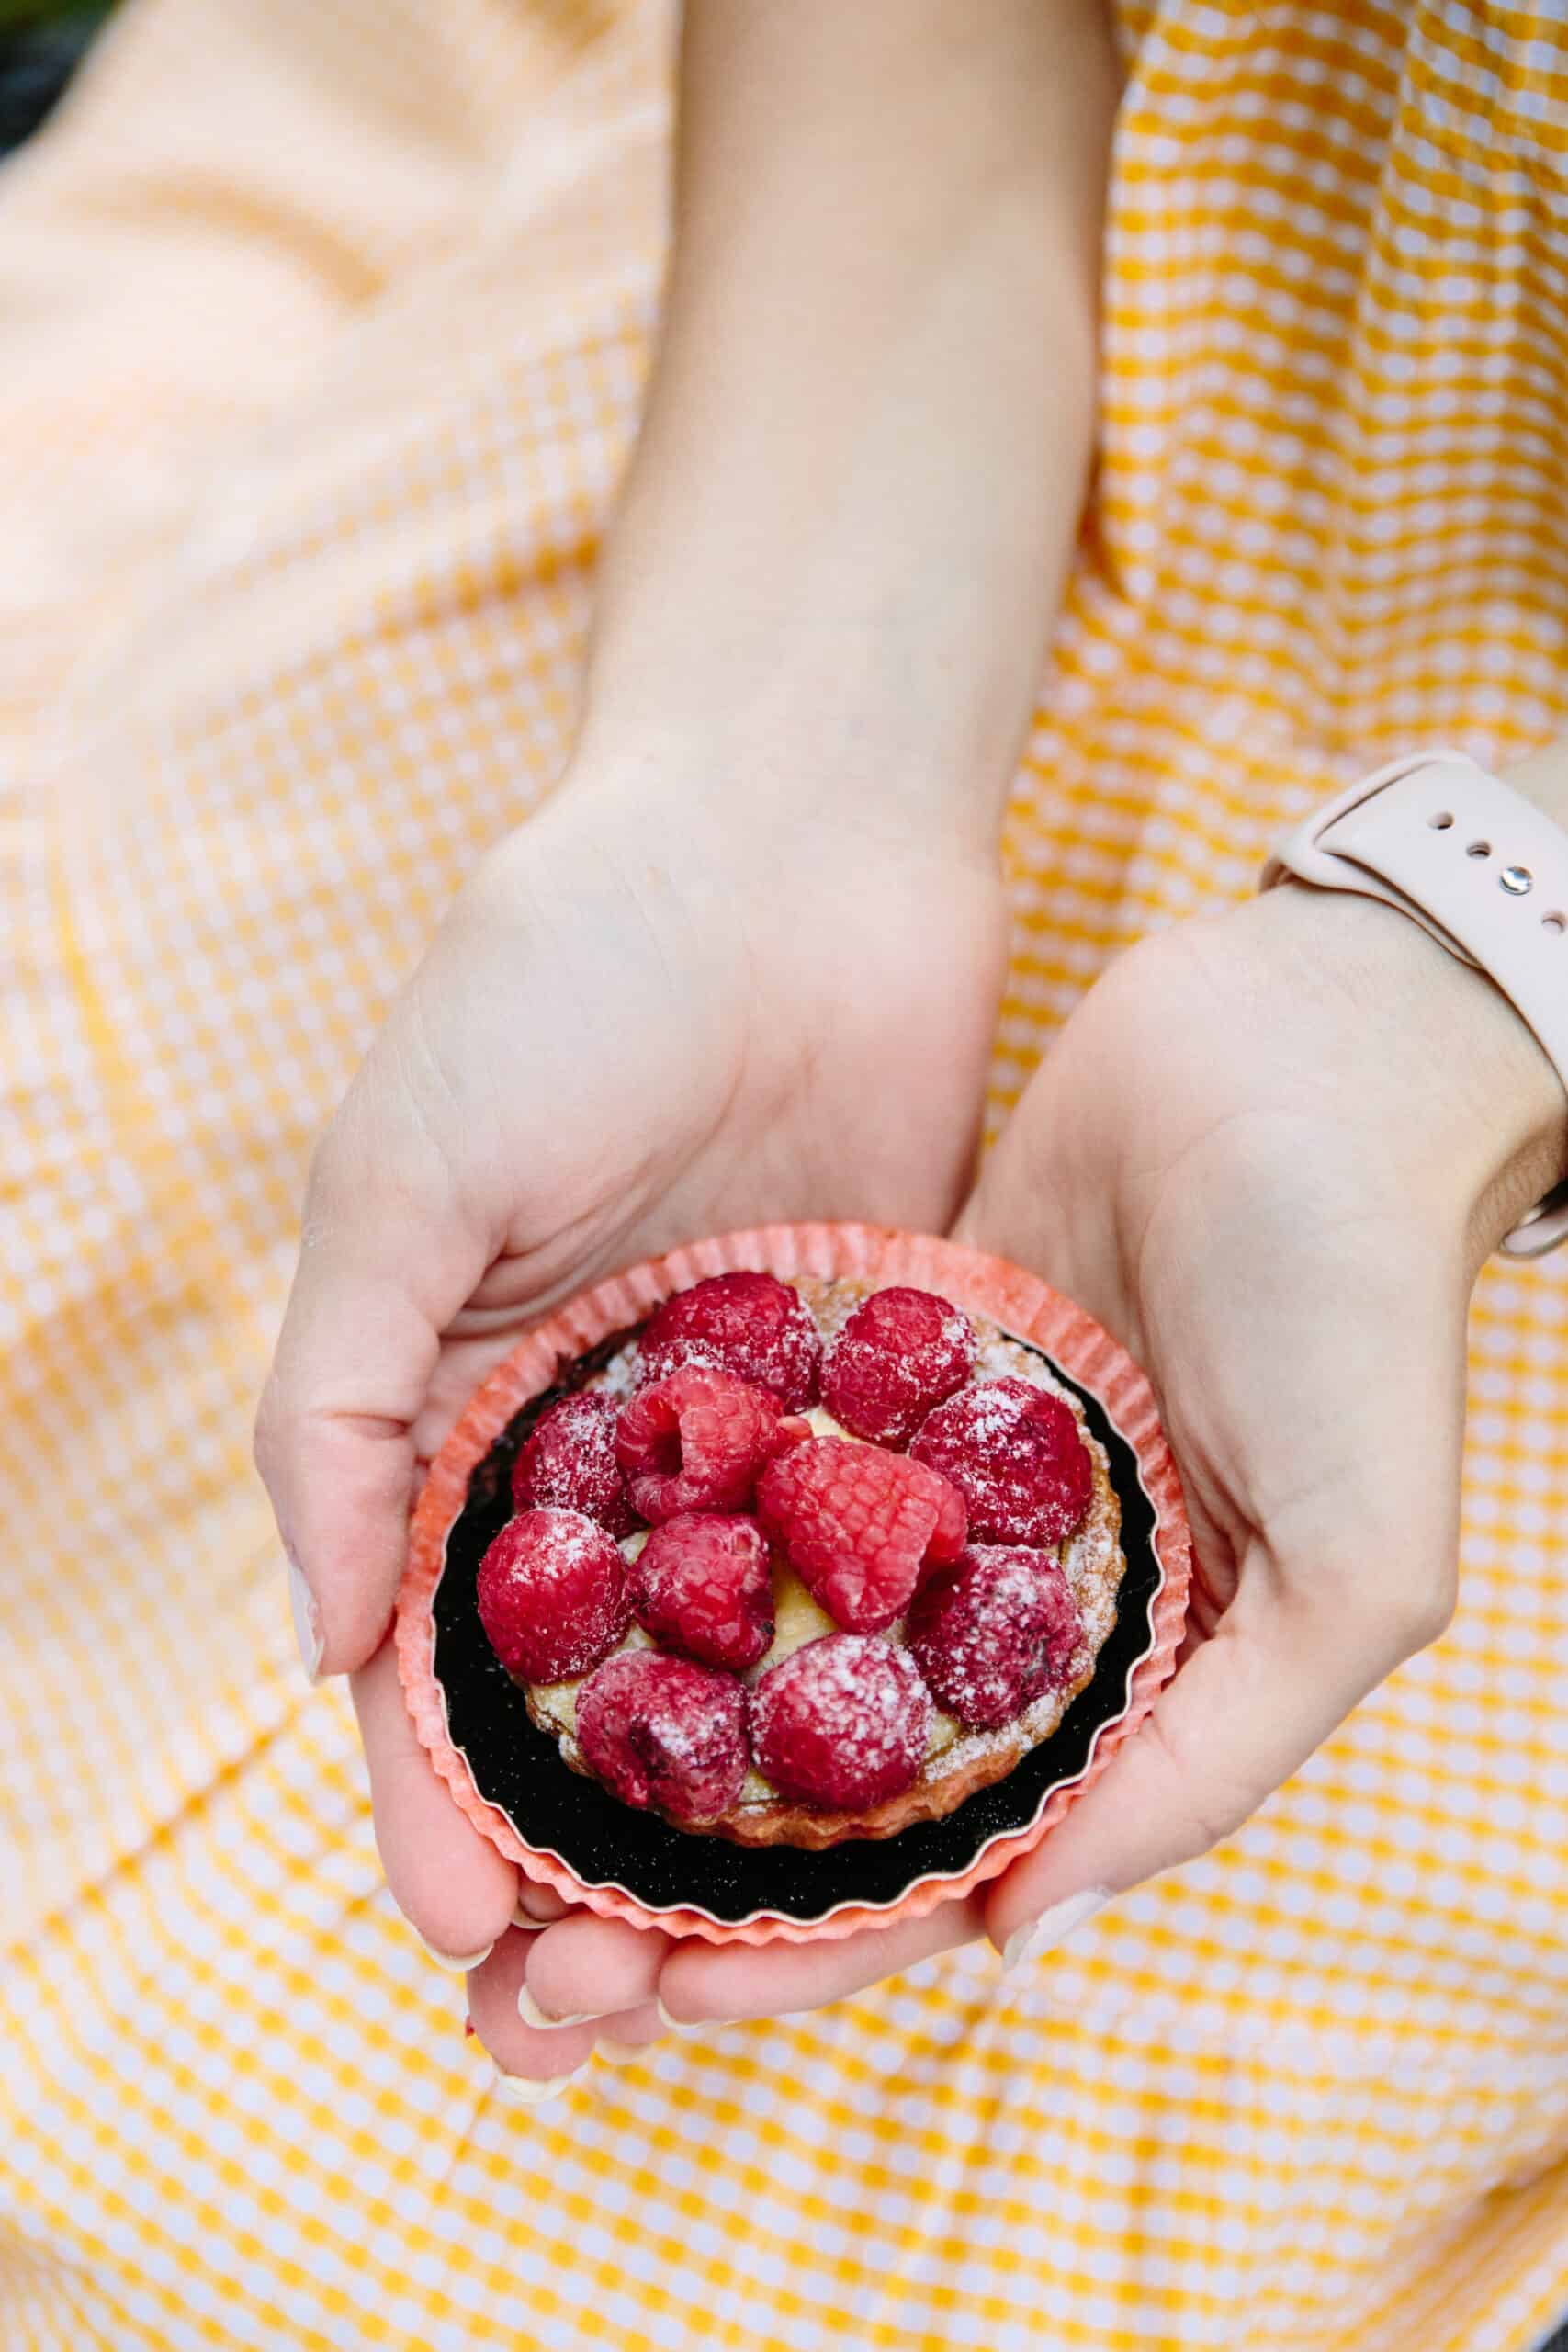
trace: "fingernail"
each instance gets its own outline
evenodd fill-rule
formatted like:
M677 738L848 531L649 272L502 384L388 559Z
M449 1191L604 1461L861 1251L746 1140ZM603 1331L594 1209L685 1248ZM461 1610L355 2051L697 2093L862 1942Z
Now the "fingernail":
M704 2030L705 2020L683 2021L674 2018L668 2011L661 1999L655 1996L655 2006L658 2018L662 2028L666 2030L681 2036L688 2036L699 2033Z
M549 2016L540 2008L525 1982L519 1987L516 2005L519 2016L525 2023L537 2030L556 2030L587 2020L593 2012L575 2013L563 2016Z
M1113 1890L1097 1886L1084 1889L1051 1906L1034 1920L1022 1923L1006 1939L1001 1956L1001 1973L1004 1976L1021 1964L1037 1957L1063 1940L1111 1899Z
M312 1686L318 1682L324 1645L320 1611L297 1560L290 1550L287 1555L291 1611L301 1662L308 1679Z
M478 1967L494 1948L493 1942L470 1954L455 1954L443 1951L428 1941L415 1928L416 1939L431 1960L443 1968L450 1971L466 1972Z
M613 2036L602 2034L597 2039L593 2054L610 2065L616 2065L644 2055L651 2045L648 2043L620 2040Z
M520 1890L513 1923L525 1928L554 1923L561 1917L550 1890L525 1888Z
M580 2066L561 2075L536 2080L521 2076L513 2076L496 2069L493 2086L494 2090L513 2103L531 2108L538 2106L558 2096L582 2075L585 2067Z

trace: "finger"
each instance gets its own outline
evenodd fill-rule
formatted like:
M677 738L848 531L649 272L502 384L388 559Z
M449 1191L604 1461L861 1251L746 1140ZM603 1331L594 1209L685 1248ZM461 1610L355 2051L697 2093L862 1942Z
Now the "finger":
M673 2026L761 2018L815 2008L847 1996L931 1955L975 1939L983 1930L979 1898L972 1896L945 1904L925 1917L865 1930L835 1942L712 1947L682 1942L665 1963L659 1980L659 1997L665 2015Z
M605 1919L581 1908L535 1938L529 1956L521 2013L531 2023L609 2015L630 2010L652 1999L671 1939L656 1930L640 1930L621 1920Z
M551 1887L529 1880L525 1877L519 1883L516 1924L522 1927L549 1924L565 1917L572 1906Z
M615 2013L600 2024L595 2039L595 2056L611 2064L650 2047L666 2039L669 2029L655 2002L648 2002L630 2010Z
M479 1336L456 1336L448 1329L442 1338L440 1352L412 1431L416 1455L427 1465L434 1457L472 1396L500 1362L514 1349L521 1327L529 1319L530 1307L525 1306L509 1314L505 1323Z
M528 2026L520 2016L517 1998L532 1946L538 1939L513 1928L502 1939L490 1957L468 1977L468 2013L476 2033L507 2081L524 2086L513 2095L533 2101L547 2085L552 2091L579 2077L592 2052L595 2036L591 2023L540 2030Z
M388 1640L351 1683L368 1768L377 1842L392 1896L433 1956L453 1967L475 1965L506 1932L517 1905L517 1872L461 1814L417 1737L401 1692L393 1645Z
M1045 1838L1000 1878L986 1903L986 1930L1010 1967L1047 1949L1117 1893L1205 1851L1235 1831L1333 1731L1368 1690L1417 1645L1421 1630L1391 1612L1356 1611L1338 1574L1281 1580L1256 1547L1244 1565L1239 1590L1211 1639L1197 1647L1103 1776Z
M390 1124L359 1103L377 1100L374 1082L345 1104L318 1155L307 1199L301 1251L276 1356L256 1419L255 1454L291 1564L305 1589L296 1596L302 1650L312 1673L347 1671L367 1661L385 1632L404 1561L409 1497L415 1457L413 1432L437 1363L440 1335L483 1274L488 1251L484 1239L465 1223L446 1167L409 1118Z

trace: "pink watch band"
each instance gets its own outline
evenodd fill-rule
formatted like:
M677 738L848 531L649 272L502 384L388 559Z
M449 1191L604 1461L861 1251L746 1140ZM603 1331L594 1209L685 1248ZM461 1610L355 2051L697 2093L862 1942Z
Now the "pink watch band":
M1265 866L1263 888L1292 876L1320 887L1357 891L1395 907L1428 932L1449 953L1485 972L1529 1025L1568 1090L1568 835L1527 799L1460 752L1440 749L1395 761L1358 781L1286 837ZM1560 1185L1502 1242L1506 1254L1539 1256L1568 1239L1568 1198Z

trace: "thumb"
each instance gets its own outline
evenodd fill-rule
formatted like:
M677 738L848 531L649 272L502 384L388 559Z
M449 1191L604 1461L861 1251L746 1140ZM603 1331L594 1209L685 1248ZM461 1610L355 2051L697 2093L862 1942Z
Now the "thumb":
M1259 1538L1244 1559L1237 1593L1211 1638L1195 1649L1101 1778L1041 1843L1000 1877L986 1905L986 1929L1009 1968L1048 1949L1114 1894L1205 1851L1230 1835L1310 1757L1370 1689L1406 1656L1439 1633L1448 1612L1438 1599L1391 1600L1390 1592L1419 1590L1413 1581L1368 1579L1366 1553L1344 1567L1325 1557L1319 1575L1282 1575ZM1447 1592L1448 1573L1436 1562L1424 1581L1432 1595Z
M286 1552L302 1656L310 1676L357 1669L372 1656L385 1634L404 1561L414 1453L413 1429L438 1359L440 1337L482 1278L489 1255L485 1241L465 1222L447 1165L419 1121L378 1107L378 1082L368 1064L317 1152L308 1190L299 1261L255 1427L254 1458L271 1499Z

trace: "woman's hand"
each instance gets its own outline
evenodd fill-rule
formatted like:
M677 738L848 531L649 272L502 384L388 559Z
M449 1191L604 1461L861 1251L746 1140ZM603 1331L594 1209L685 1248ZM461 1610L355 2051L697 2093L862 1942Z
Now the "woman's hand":
M1118 1892L1227 1838L1324 1741L1366 1692L1446 1627L1454 1606L1468 1299L1479 1266L1511 1223L1561 1173L1564 1106L1561 1086L1529 1031L1492 983L1451 959L1405 918L1367 900L1286 886L1233 915L1166 933L1123 959L1073 1021L984 1182L970 1223L984 1244L1035 1262L1118 1334L1150 1372L1184 1483L1201 1573L1186 1659L1146 1725L1056 1833L1007 1873L987 1903L987 1926L998 1942L1090 1888Z
M774 814L755 799L733 818L688 775L669 786L575 778L538 819L491 854L462 892L371 1051L315 1157L299 1272L258 1424L257 1453L286 1543L309 1588L306 1635L321 1672L354 1671L382 1853L394 1895L438 1953L470 1957L502 1937L517 1905L517 1874L458 1813L412 1736L388 1636L412 1491L469 1392L531 1319L601 1276L673 1242L767 1218L859 1216L940 1230L968 1182L1006 938L999 879L985 831L903 839L806 790ZM526 2032L512 2006L496 2053L524 2073L553 2071L552 2037ZM578 1964L569 2008L619 2006L620 1978L600 1988ZM513 1935L474 1995L482 2030L496 1980L520 1962Z
M744 8L692 0L682 13L671 263L640 441L601 563L574 776L547 812L491 857L463 895L354 1086L314 1168L300 1268L258 1430L258 1457L310 1594L300 1622L324 1671L353 1668L390 1883L425 1937L449 1955L479 1953L512 1919L516 1874L463 1823L412 1737L384 1633L402 1560L409 1484L479 1377L527 1321L597 1276L663 1245L761 1219L853 1215L940 1228L965 1185L1001 969L997 830L1077 534L1092 436L1100 228L1115 95L1114 43L1100 0L945 0L863 11L820 0ZM538 2029L518 2014L522 1973L544 2012L617 2009L623 2035L645 2031L665 1939L577 1914L533 1938L509 1932L469 1985L479 2031L516 2077L560 2074L586 2054L587 2028Z
M1457 964L1404 917L1368 901L1288 887L1220 919L1182 924L1126 954L1076 1012L1014 1114L960 1226L964 1238L1033 1267L1100 1318L1149 1371L1183 1478L1200 1567L1184 1662L1146 1724L1047 1840L978 1895L915 1924L821 1948L679 1952L665 1964L660 1989L675 2015L732 2017L816 2005L981 1929L1011 1951L1041 1948L1103 1897L1201 1852L1235 1830L1378 1681L1445 1627L1454 1603L1467 1300L1479 1264L1512 1222L1562 1171L1563 1091L1528 1030L1490 982Z

